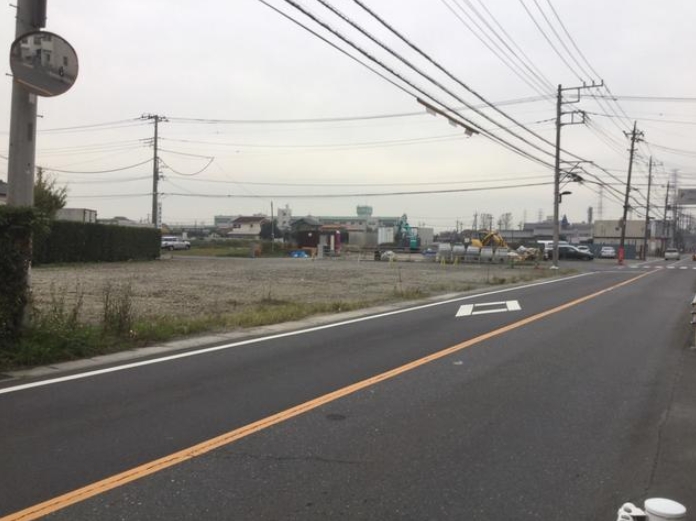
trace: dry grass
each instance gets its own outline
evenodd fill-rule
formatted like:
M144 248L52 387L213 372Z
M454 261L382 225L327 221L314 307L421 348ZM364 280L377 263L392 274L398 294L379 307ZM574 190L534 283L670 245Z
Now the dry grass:
M35 303L39 309L47 309L51 303L51 288L65 295L66 301L82 298L81 314L84 321L97 322L103 312L104 288L110 284L118 286L129 285L131 289L133 312L140 319L163 317L201 318L212 314L219 315L237 314L270 302L305 304L332 304L342 302L353 307L399 299L470 290L488 285L530 280L549 275L547 270L496 265L441 265L429 262L376 262L357 258L332 260L288 259L193 258L174 255L155 262L119 263L35 268L32 273L32 284Z

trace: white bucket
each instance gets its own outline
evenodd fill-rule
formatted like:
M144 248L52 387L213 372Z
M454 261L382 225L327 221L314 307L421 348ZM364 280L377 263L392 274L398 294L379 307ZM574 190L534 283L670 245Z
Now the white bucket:
M669 499L661 498L652 498L645 500L644 509L648 517L648 521L659 521L682 520L686 519L686 508L681 504Z

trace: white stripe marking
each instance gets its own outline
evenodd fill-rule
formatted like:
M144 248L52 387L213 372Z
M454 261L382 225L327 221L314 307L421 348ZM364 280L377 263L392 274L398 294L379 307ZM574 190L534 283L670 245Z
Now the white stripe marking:
M455 317L469 316L516 311L521 310L521 306L517 300L511 301L491 302L485 303L465 304L460 307Z
M262 337L181 353L164 357L140 361L112 367L64 376L0 389L0 395L59 383L88 378L101 375L176 360L196 356L237 347L305 334L323 330L405 313L477 298L572 280L591 275L597 275L599 272L589 272L569 277L539 282L517 287L497 290L485 293L470 295L393 311L357 318L320 326Z

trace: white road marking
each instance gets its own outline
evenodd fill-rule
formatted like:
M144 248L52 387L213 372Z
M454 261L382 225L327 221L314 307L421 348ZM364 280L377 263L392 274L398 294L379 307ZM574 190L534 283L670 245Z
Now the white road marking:
M511 288L506 288L484 293L465 296L377 314L299 330L256 338L199 349L153 359L144 360L111 367L42 380L0 389L0 395L76 380L88 378L105 374L201 355L232 348L300 335L386 317L477 298L558 283L582 277L599 274L596 272L588 272L565 278L548 280Z
M461 305L455 317L471 316L495 313L499 313L513 311L518 311L522 309L517 299L512 301L506 301L482 303L467 304Z

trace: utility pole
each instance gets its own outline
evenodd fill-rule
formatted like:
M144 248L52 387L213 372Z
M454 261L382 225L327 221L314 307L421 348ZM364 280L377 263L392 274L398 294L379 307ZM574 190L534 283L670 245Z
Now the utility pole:
M664 208L662 225L663 249L666 249L668 240L667 215L668 210L669 206L669 199L670 183L668 180L665 196Z
M11 206L19 206L32 207L34 202L33 192L34 182L36 138L37 96L31 93L18 82L13 80L8 163L8 194L7 204ZM45 27L46 18L47 0L18 0L17 5L16 26L15 37L19 38L25 34Z
M647 261L648 245L650 213L650 199L652 180L652 175L653 159L650 155L649 162L648 182L647 197L646 208L645 225L643 247L643 256L642 260Z
M161 226L160 217L161 219L158 198L158 187L160 176L158 150L158 126L160 121L169 121L163 116L150 114L146 114L140 118L154 121L153 160L153 179L152 202L152 207L151 220L154 228L158 228Z
M678 202L678 169L672 169L672 207L673 229L671 246L677 248L681 248L679 231L680 229L681 211Z
M631 139L631 144L627 180L623 211L623 215L621 223L621 232L618 256L618 264L623 264L625 251L625 244L626 222L629 205L629 200L631 185L632 169L636 142L642 140L643 132L637 131L637 122L634 122L634 126L632 132L630 133ZM629 135L629 133L624 134Z
M556 143L554 173L553 237L553 264L552 269L558 269L558 262L559 254L558 245L560 236L559 215L561 196L560 190L561 176L560 161L561 145L561 128L566 125L585 124L585 114L580 111L563 112L563 104L579 103L580 99L580 90L601 87L604 83L597 84L593 81L591 85L584 84L578 87L563 88L561 84L558 85L557 92L556 115ZM577 98L572 100L563 101L563 92L572 91L577 91ZM570 113L571 119L569 122L563 123L562 116ZM582 117L580 121L575 120L575 114L580 114Z
M275 239L274 228L274 210L273 201L270 202L271 210L271 252L275 251L274 250L274 243Z

